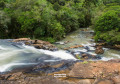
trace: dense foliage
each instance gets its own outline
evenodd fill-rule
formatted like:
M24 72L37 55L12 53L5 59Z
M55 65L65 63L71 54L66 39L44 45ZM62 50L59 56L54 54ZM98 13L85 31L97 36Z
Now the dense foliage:
M0 38L14 38L25 37L29 37L33 39L38 39L47 40L51 42L53 42L62 38L67 34L79 28L83 27L87 27L91 25L92 25L95 30L95 39L96 41L101 40L105 41L108 43L115 43L119 44L120 42L120 0L0 0Z
M95 24L94 29L96 34L95 36L95 40L97 41L101 40L106 42L107 43L111 45L118 44L120 44L120 0L108 0L107 2L107 0L104 2L105 6L104 4L104 9L101 14L101 15L98 16L94 23Z
M25 37L29 37L34 39L36 38L46 40L53 42L56 40L58 40L65 36L66 34L77 29L81 27L86 27L90 25L91 18L88 16L90 16L88 11L84 6L83 8L84 0L1 0L0 3L0 25L0 38L14 38Z

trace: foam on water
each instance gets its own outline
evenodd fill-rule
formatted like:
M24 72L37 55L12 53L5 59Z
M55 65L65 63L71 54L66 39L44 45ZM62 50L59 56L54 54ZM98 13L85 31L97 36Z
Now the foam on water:
M107 57L109 58L105 57L102 57L101 60L106 61L113 59L115 58L112 57Z
M61 60L44 60L44 62L54 62L59 61Z
M75 56L74 58L73 55L70 54L65 52L66 51L61 50L57 51L52 52L54 51L45 50L41 49L39 51L44 53L45 54L50 55L54 57L56 57L67 60L67 59L71 59L76 60Z
M24 48L24 52L28 53L31 52L38 53L43 53L41 52L40 52L38 48L37 50L36 48L32 46L28 46L24 44L22 45Z
M11 67L15 66L28 65L33 65L37 63L11 63L4 65L0 66L0 72L10 71L11 69Z
M3 72L8 71L12 69L14 67L25 65L31 65L37 62L53 62L63 60L77 60L72 54L65 52L67 51L62 50L56 51L52 51L40 49L37 49L32 46L27 46L23 44L22 45L18 43L19 44L15 43L15 45L11 45L11 43L10 43L6 40L0 40L0 72ZM70 36L66 36L66 37L63 41L59 41L62 42L59 44L63 44L63 42L68 41L70 41L70 43L64 45L60 45L60 48L64 48L66 45L66 47L75 45L76 44L86 46L92 51L90 51L84 48L83 50L83 48L77 49L73 49L77 51L76 52L75 54L79 54L81 52L85 52L93 55L97 55L94 53L94 49L95 50L93 46L95 46L96 43L94 43L90 41L91 35L87 33L84 32L86 31L81 32L81 31L82 30L78 31L74 33L74 31L71 35L70 33ZM119 52L118 51L114 51L110 49L104 48L105 52L106 53L102 54L102 59L100 59L105 61L116 58L120 58ZM33 61L35 60L37 59L37 61Z
M3 53L0 54L0 60L3 60L11 57L19 53L21 50L12 50L14 51L10 50L12 51L7 51Z
M112 55L117 57L120 58L120 55L113 53L111 53Z
M85 49L74 49L75 52L87 52L87 50Z
M98 55L96 53L92 52L87 52L92 55Z
M21 47L22 48L16 47L11 45L5 48L1 46L0 47L2 50L0 52L1 52L0 55L0 72L4 72L12 70L14 67L18 67L24 65L31 65L41 62L53 62L62 60L66 60L70 59L72 60L76 60L76 58L75 58L70 54L62 50L56 51L52 51L40 49L37 49L32 46L28 46L23 44L21 45L14 44L16 45ZM44 61L36 61L34 60L38 59L40 58L42 60ZM2 43L1 44L1 45L6 46L6 44Z
M0 45L0 50L6 50L6 48L5 48L1 46Z

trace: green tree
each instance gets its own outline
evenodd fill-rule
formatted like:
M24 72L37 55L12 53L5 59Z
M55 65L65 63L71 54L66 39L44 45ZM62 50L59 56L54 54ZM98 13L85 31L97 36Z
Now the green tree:
M106 40L104 41L111 43L109 42L115 43L119 41L120 40L116 40L120 37L118 36L120 32L120 19L117 13L118 12L111 10L113 11L109 11L105 13L101 16L99 18L96 22L95 27L95 34L96 32L95 40L98 41L99 39ZM118 33L117 37L116 34L116 33ZM115 38L111 38L114 37L115 36Z

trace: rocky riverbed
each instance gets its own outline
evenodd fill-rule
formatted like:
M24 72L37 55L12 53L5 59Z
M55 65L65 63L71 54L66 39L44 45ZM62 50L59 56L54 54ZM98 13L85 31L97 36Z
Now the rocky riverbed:
M65 52L72 54L75 58L84 60L91 59L98 60L96 59L100 59L102 58L98 55L97 54L103 54L104 53L103 46L101 45L92 45L88 46L84 45L75 45L73 46L68 47L63 49L67 51ZM21 42L25 44L25 45L32 46L38 49L41 49L53 51L57 51L58 49L56 46L50 43L45 41L39 40L35 39L37 40L32 40L28 38L17 38L19 39L15 39L11 42L20 43ZM89 51L94 51L96 54L90 54ZM70 42L66 41L62 44L66 44ZM83 49L83 50L82 52L79 48ZM91 50L90 47L94 48ZM79 49L80 50L75 50L75 49Z
M71 65L67 68L63 70L55 71L56 72L45 73L50 67L53 68L58 68L67 64L62 63L50 66L49 64L41 68L46 68L46 71L40 71L42 70L36 71L35 70L41 67L39 66L35 66L31 69L34 69L30 71L27 70L14 72L6 74L1 74L0 77L0 84L120 84L120 59L115 59L117 60L101 61L90 61L76 62L72 65ZM65 76L63 77L56 77L54 76L58 74L65 74Z
M93 38L94 34L94 31L89 28L82 28L78 30L73 32L68 35L62 40L58 42L57 41L55 45L59 48L62 49L64 49L69 52L69 51L75 56L77 56L77 59L82 59L80 58L84 59L97 60L95 59L100 60L104 60L106 61L112 59L116 59L120 58L119 45L116 45L116 48L114 44L114 46L108 46L106 43L102 42L96 43Z
M48 42L36 39L37 40L32 40L28 38L8 39L0 40L0 58L1 56L0 63L0 84L120 84L120 59L120 54L119 50L115 50L107 48L104 48L104 43L100 43L98 44L93 41L92 42L91 36L92 38L93 31L92 31L88 29L87 31L81 30L76 31L69 35L64 39L59 42L52 44Z

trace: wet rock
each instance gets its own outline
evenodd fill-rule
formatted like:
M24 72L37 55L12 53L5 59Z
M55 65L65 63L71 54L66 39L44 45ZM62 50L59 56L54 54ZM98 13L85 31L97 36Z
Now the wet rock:
M88 51L90 51L90 48L87 46L83 47Z
M14 39L13 42L25 41L30 41L30 38L17 38L19 39Z
M43 45L41 44L30 44L33 46L38 49L42 49L43 47Z
M82 48L79 49L68 49L67 52L68 53L72 54L75 58L83 60L95 59L98 60L96 59L101 59L101 56L93 53L90 53L88 52L93 50L89 50Z
M75 54L74 56L76 57L74 58L81 59L80 54Z
M69 50L69 54L70 53L73 55L78 59L84 60L93 59L100 59L102 58L98 55L95 55L91 53L90 55L90 53L86 51L86 52L81 51L77 50L79 51Z
M12 74L6 79L9 80L18 80L19 78L19 76L20 78L22 74L22 77L26 77L21 73L23 72L19 72L17 73Z
M103 54L104 52L103 47L101 46L97 46L95 52L97 54Z
M57 72L61 70L69 69L69 67L70 67L76 62L71 60L67 61L64 61L64 59L61 63L61 61L55 62L53 63L55 64L48 62L41 64L38 65L33 68L32 71L35 72L33 71L37 72L41 71L46 73Z
M24 42L25 45L31 45L31 43L27 41L28 42Z
M49 42L48 42L40 40L34 40L34 43L32 44L46 44L46 45L51 43Z
M35 40L32 45L33 46L38 49L42 49L54 51L58 49L52 44L48 42L40 40Z
M33 46L38 49L42 49L54 51L58 50L57 47L56 47L52 44L49 42L44 41L40 40L32 40L28 38L21 38L13 40L13 42L21 42L21 41L26 45Z
M74 48L85 47L82 45L77 45L69 47L70 49Z
M82 45L74 45L76 46L67 47L69 48L64 48L64 50L73 49L74 48L85 47Z
M100 42L102 43L97 43L96 46L105 46L107 44L103 42L104 43Z
M80 58L88 59L89 57L89 55L87 54L83 54L81 55L82 57Z
M54 51L58 50L54 45L50 44L45 45L43 44L33 44L31 45L38 49L43 49L47 50Z
M102 58L96 55L93 55L84 53L84 54L81 55L81 58L84 59L100 59Z
M73 65L70 65L70 62L71 61L65 62L63 62L59 63L59 62L53 65L46 63L46 65L41 65L41 64L32 68L35 70L38 70L38 72L34 73L33 73L32 69L30 73L26 73L28 70L25 72L26 71L20 72L16 72L0 75L0 84L120 84L120 74L119 76L120 68L120 63L113 62L109 61L99 61L95 62L91 61L83 62L77 62L71 63ZM54 71L55 70L59 68L64 66L70 66L69 68L64 69L64 68L60 70L53 72L50 73L45 75L41 75L39 74L40 72L42 73L44 73L40 71L43 69L40 68L45 68L42 70L46 71L47 73L50 69ZM54 77L54 74L66 74L66 77L62 78L58 78ZM55 69L52 69L53 68Z
M95 52L97 54L103 54L104 52L104 50L102 49L96 49Z
M63 81L51 76L37 76L31 75L31 76L27 74L26 73L26 77L25 78L23 73L21 76L16 76L18 77L14 78L18 80L0 80L0 84L76 84L74 82L64 81ZM14 73L13 72L13 74L14 74ZM17 74L17 73L16 72L16 74Z
M115 45L115 49L116 48L120 49L120 45Z

